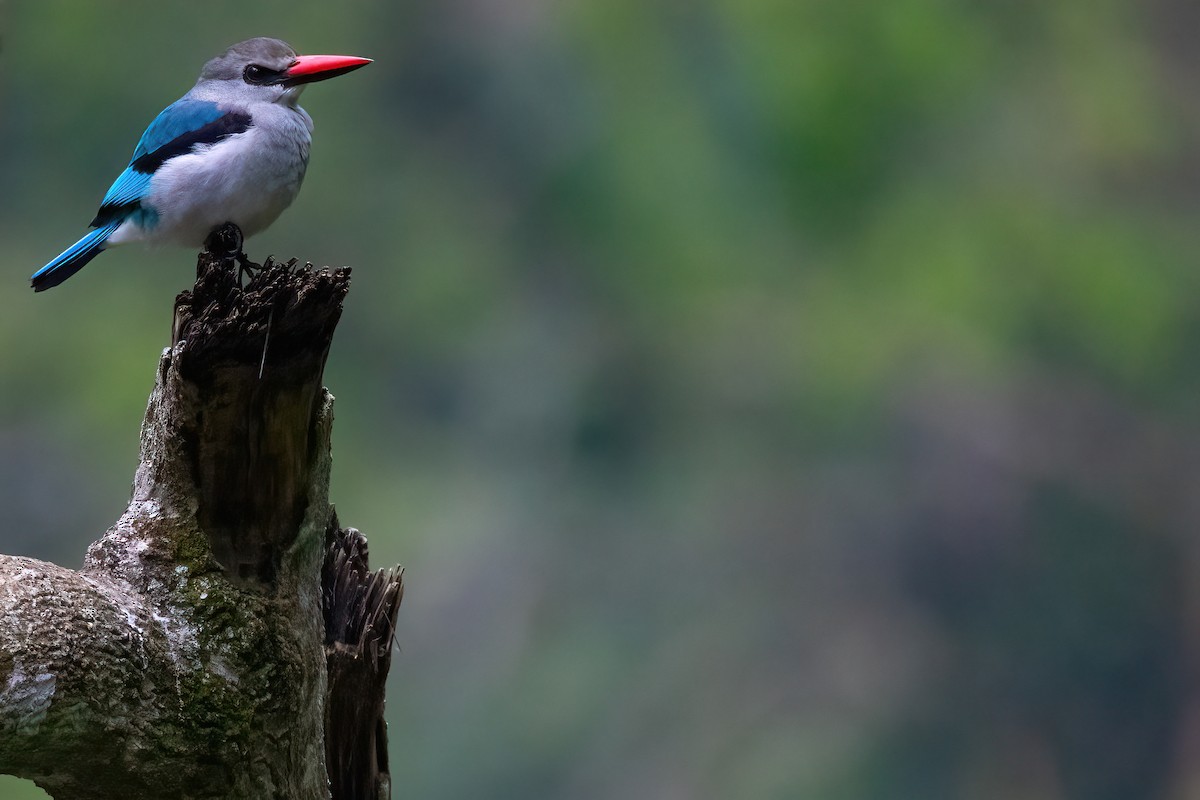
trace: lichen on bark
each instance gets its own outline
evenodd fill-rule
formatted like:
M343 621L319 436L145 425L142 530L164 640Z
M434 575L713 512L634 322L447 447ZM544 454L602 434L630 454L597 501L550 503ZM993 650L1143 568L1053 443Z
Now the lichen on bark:
M323 617L329 603L346 603L320 583L330 535L342 535L328 498L333 397L322 386L323 367L349 284L349 269L319 270L267 263L243 289L230 260L206 252L200 255L196 287L177 298L172 345L162 353L141 433L141 455L127 511L90 549L79 572L28 558L0 556L0 771L31 779L60 800L71 798L326 798L350 764L326 764L328 644ZM399 571L389 571L386 592L370 613L386 621L386 655L375 659L374 686L361 686L380 717L361 721L374 732L382 722L382 685L401 588ZM375 785L388 785L385 760L375 764ZM335 718L354 717L343 708ZM344 591L359 591L343 579Z

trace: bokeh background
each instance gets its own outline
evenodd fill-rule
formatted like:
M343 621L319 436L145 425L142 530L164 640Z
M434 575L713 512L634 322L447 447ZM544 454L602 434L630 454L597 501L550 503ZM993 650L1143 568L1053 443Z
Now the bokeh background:
M307 185L293 208L248 249L354 268L354 283L326 374L337 399L333 496L343 520L368 532L375 564L404 563L408 584L388 698L396 798L924 799L1186 798L1200 796L1200 225L1200 7L1185 0L888 0L444 0L434 3L0 1L0 550L72 565L123 509L136 460L138 428L177 291L190 285L194 260L188 251L110 251L58 290L34 296L26 277L77 237L149 119L192 84L204 60L249 35L279 35L302 51L371 55L374 66L305 92L317 129ZM30 785L0 778L3 798L41 797Z

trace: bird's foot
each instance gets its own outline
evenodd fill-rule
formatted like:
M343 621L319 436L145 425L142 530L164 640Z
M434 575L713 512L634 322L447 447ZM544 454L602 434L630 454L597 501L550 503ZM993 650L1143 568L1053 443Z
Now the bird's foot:
M246 285L246 275L252 280L255 274L262 269L262 266L250 260L243 251L242 247L244 239L242 232L238 226L230 221L211 231L205 242L205 250L223 261L230 263L236 261L238 266L237 275L237 282L240 287Z
M244 258L242 247L244 239L240 228L232 222L227 222L213 230L205 241L204 246L206 251L224 260Z
M257 272L261 271L265 266L251 261L244 253L239 251L235 257L238 264L238 281L239 285L243 285L243 276L248 276L252 281Z

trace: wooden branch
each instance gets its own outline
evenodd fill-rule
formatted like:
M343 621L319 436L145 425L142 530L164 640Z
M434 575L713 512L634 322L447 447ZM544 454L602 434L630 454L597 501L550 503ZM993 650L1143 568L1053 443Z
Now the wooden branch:
M0 771L31 779L60 800L72 798L327 798L335 786L374 787L373 794L334 794L338 797L387 797L389 784L381 713L394 622L402 591L400 572L367 573L365 540L356 531L339 528L328 499L332 397L322 387L323 367L349 284L349 269L316 271L269 263L241 290L231 260L203 253L194 290L177 298L172 347L163 352L142 428L141 457L128 510L90 550L79 572L30 559L0 556ZM332 615L340 627L327 633L323 622ZM326 660L337 679L326 684ZM336 736L326 736L326 725L337 722ZM374 759L359 755L374 746Z

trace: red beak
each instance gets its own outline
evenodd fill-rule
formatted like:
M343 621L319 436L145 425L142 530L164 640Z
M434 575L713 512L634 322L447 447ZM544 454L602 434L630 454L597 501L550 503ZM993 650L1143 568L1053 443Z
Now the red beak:
M331 55L311 55L307 56L298 56L291 66L283 73L287 85L294 86L323 80L345 74L373 62L371 59L351 56Z

